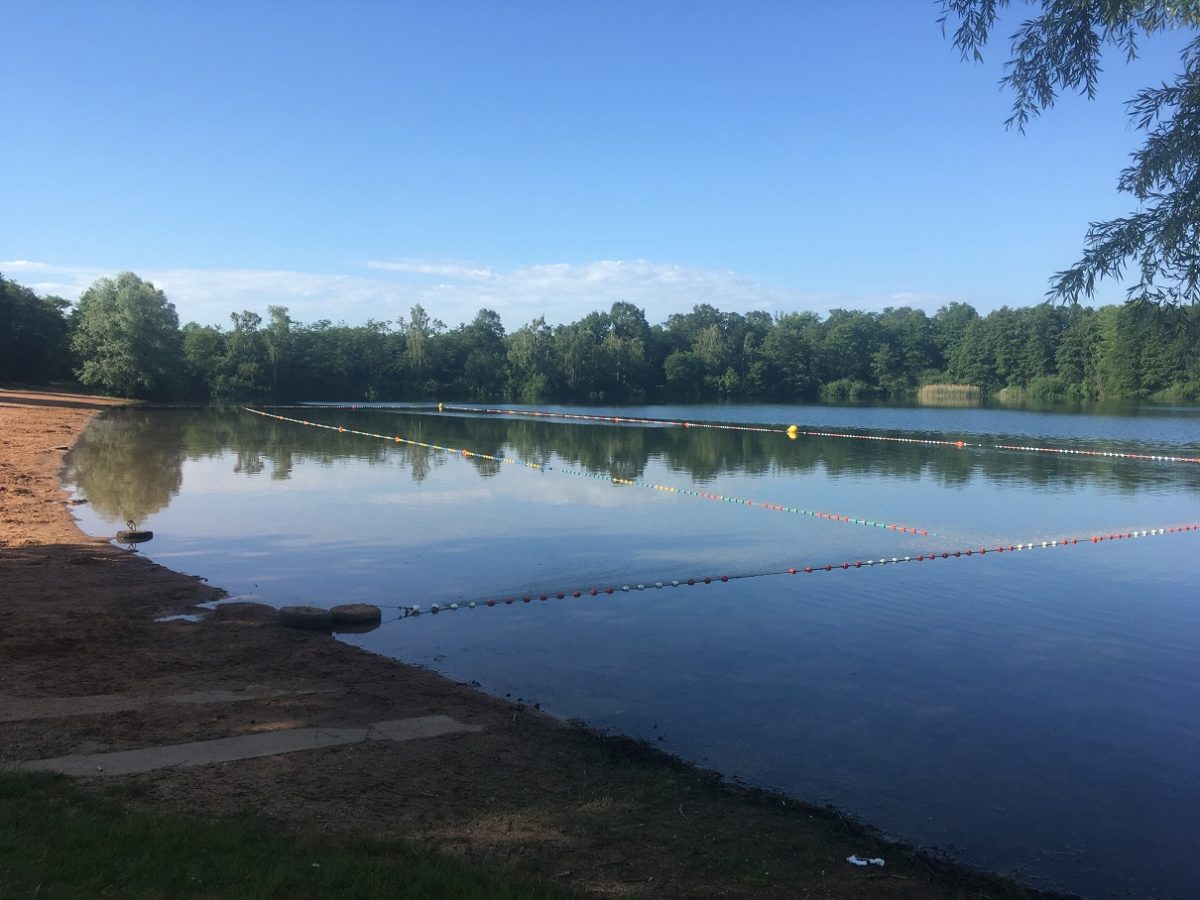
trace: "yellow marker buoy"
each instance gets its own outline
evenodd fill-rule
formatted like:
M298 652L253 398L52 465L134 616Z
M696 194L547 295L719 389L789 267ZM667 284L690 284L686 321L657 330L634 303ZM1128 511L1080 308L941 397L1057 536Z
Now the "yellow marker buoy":
M438 409L439 413L444 411L444 406L442 402L438 402Z
M786 432L789 438L793 440L797 439L798 431L799 431L798 426L793 424L788 426Z

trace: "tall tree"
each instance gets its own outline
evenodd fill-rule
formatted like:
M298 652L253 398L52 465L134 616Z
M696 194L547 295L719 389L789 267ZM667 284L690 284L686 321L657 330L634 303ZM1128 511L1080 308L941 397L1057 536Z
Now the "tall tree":
M76 373L81 383L121 396L146 398L170 396L181 375L181 339L177 313L162 291L130 272L123 272L112 278L101 278L85 291L78 304L78 322L72 344L82 363Z
M554 372L553 337L551 329L547 326L542 316L512 333L508 341L507 358L511 395L524 402L536 402L546 399L552 393Z
M273 397L278 397L281 392L281 387L287 383L293 342L291 330L292 321L288 314L288 308L280 305L268 305L268 312L271 321L262 332L262 340L271 370L271 392Z
M35 383L41 383L70 376L69 325L65 313L69 306L67 301L55 296L39 297L31 289L0 276L0 378Z
M404 350L404 363L409 379L408 394L415 397L432 396L437 386L429 380L436 361L435 356L434 340L446 329L441 321L431 318L420 304L415 304L410 311L410 318L407 323L401 318L398 323L405 339Z
M234 327L226 336L224 361L220 369L220 394L227 397L244 398L259 396L266 392L268 376L266 370L267 353L260 327L262 320L260 315L248 310L237 313L230 313L230 318Z
M1126 297L1134 303L1170 307L1200 303L1200 40L1199 36L1186 45L1181 57L1182 71L1173 81L1139 91L1127 104L1133 127L1147 134L1144 145L1132 155L1132 163L1119 174L1118 189L1137 198L1139 210L1125 217L1089 225L1081 260L1053 277L1049 294L1072 303L1093 295L1097 280L1122 277L1127 267L1134 269ZM1174 29L1196 31L1200 26L1200 4L1193 0L1035 0L1042 14L1022 23L1012 38L1011 55L1000 83L1014 93L1012 113L1006 124L1023 131L1030 120L1053 106L1061 89L1077 90L1093 98L1099 78L1103 48L1112 47L1130 60L1137 56L1139 38ZM1002 9L1011 5L1011 0L942 0L941 26L954 25L953 45L966 57L979 61Z

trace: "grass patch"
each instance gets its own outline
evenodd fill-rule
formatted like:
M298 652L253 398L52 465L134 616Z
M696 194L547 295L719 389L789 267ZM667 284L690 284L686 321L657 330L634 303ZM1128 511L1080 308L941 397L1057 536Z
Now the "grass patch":
M81 790L63 776L0 772L0 898L35 896L42 898L248 898L501 898L505 900L562 900L575 896L555 887L526 883L488 873L470 865L402 842L295 835L252 817L206 821L127 809L109 796L98 796Z
M918 402L923 405L946 406L976 406L980 404L982 397L981 389L977 385L961 384L932 383L921 386L917 393Z

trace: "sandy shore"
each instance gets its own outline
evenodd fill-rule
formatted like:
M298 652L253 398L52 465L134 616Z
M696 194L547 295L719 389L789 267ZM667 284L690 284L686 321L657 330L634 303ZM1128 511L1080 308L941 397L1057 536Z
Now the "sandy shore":
M702 897L1035 897L1007 882L947 866L867 835L862 828L833 812L722 784L718 779L620 739L606 740L423 670L366 653L324 635L281 628L271 610L247 604L222 605L202 623L154 621L220 595L218 590L77 530L58 479L64 453L108 400L63 394L0 391L0 713L48 699L116 695L137 699L136 708L56 717L0 718L0 764L79 753L95 753L301 727L345 727L424 715L446 715L482 730L402 743L375 741L201 767L122 777L134 802L204 815L252 810L295 828L387 835L431 844L490 866L605 896ZM187 704L159 702L168 695L200 691L254 692L245 700ZM888 866L860 868L846 862L849 854L886 857ZM263 693L301 690L315 693L267 698Z

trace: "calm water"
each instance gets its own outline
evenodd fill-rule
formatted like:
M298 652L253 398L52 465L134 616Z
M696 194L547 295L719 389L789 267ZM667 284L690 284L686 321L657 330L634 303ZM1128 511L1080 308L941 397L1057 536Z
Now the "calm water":
M622 594L619 586L776 572L798 567L1200 522L1200 466L724 431L430 415L386 409L313 410L285 415L551 465L549 472L279 422L244 413L188 410L114 410L97 419L69 459L69 481L91 503L77 510L87 531L110 535L129 518L157 535L143 549L158 561L264 603L428 605L516 596L517 603L391 619L375 632L346 639L548 710L641 737L734 778L846 809L893 834L956 853L965 861L1091 896L1200 896L1200 606L1200 533L792 576L782 574ZM1200 411L1144 409L1138 416L1077 416L991 410L722 407L622 409L622 414L786 423L905 436L1200 455ZM928 529L927 537L708 500L563 473L564 468ZM568 598L523 604L522 595L560 592ZM591 598L585 589L610 585L618 592Z

